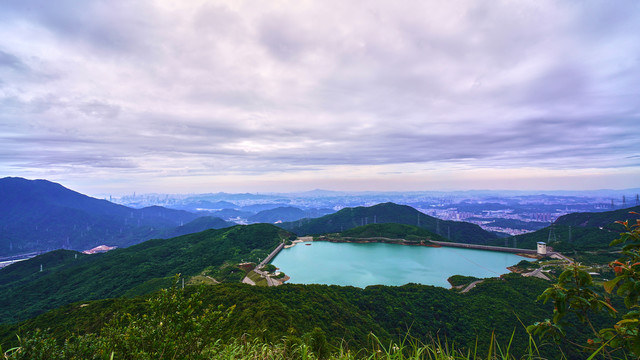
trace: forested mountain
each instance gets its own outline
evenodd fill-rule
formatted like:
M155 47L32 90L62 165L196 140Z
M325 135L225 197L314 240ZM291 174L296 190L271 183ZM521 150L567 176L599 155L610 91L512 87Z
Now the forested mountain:
M307 217L305 211L299 208L288 206L286 207L278 207L273 209L263 210L254 215L250 216L247 220L253 223L264 222L264 223L287 222L298 220Z
M224 340L243 339L250 342L253 338L268 342L276 342L286 337L303 337L318 329L332 346L346 346L355 351L368 348L374 334L385 343L403 338L408 334L417 339L425 341L432 337L467 348L474 349L486 354L493 333L501 344L507 344L513 335L512 354L524 354L529 338L522 324L529 324L552 312L552 305L534 301L549 284L540 279L511 274L499 279L487 280L465 295L439 287L410 284L398 287L382 286L371 286L363 288L317 285L288 285L277 287L252 287L245 284L223 284L197 289L199 307L214 306L235 307L226 324L215 333ZM18 325L0 327L0 341L5 340L4 348L17 339L14 334L20 326L23 334L28 329L51 329L53 337L62 339L74 334L98 331L105 323L118 314L130 313L137 317L150 311L143 298L106 300L71 304ZM581 327L573 327L568 330L573 339L585 339L576 333L587 330ZM603 316L592 319L598 324L611 323L612 319ZM552 355L557 352L557 348L545 346L542 350L548 349ZM196 288L187 287L187 296L196 293ZM578 358L582 355L568 352L568 356ZM199 308L189 310L198 313Z
M334 211L330 209L318 209L304 210L294 207L288 206L286 207L279 207L261 211L256 214L249 217L248 221L252 223L263 222L267 223L286 222L294 221L305 218L314 218L333 213Z
M494 234L486 231L474 224L463 222L447 221L438 219L425 214L409 206L390 203L384 203L369 207L345 208L333 214L314 219L305 219L293 222L279 224L277 225L300 236L342 232L358 226L377 223L394 223L411 225L423 228L456 242L484 244L497 238Z
M623 226L614 222L628 220L633 223L640 215L629 213L634 212L640 213L640 206L630 208L596 213L574 213L561 216L550 226L534 232L520 235L507 239L502 239L492 242L497 245L513 247L515 243L516 247L533 248L538 241L546 242L557 251L576 251L609 250L609 244L624 230Z
M29 180L11 177L0 179L0 256L37 251L45 251L62 248L66 249L85 250L103 244L114 246L128 246L155 237L161 237L174 228L197 218L197 214L155 206L139 209L134 209L86 196L66 188L59 184L43 180Z
M556 225L563 225L567 226L588 228L601 227L618 230L622 229L614 223L617 221L621 221L630 220L630 222L640 218L640 206L633 207L604 212L593 213L589 212L583 213L573 213L561 216L553 223ZM632 214L631 212L635 212L637 214Z
M386 223L384 224L371 224L350 229L336 235L343 238L363 239L374 238L401 239L411 241L430 240L443 241L447 241L449 240L426 229L410 225L391 223Z
M203 216L181 226L175 228L166 234L165 238L169 238L194 233L201 232L210 229L220 229L236 225L235 223L226 221L218 217L207 216Z
M291 236L288 232L269 224L255 224L201 232L170 239L154 239L126 248L113 250L104 254L86 255L64 250L59 250L16 263L0 270L0 323L23 319L71 302L141 294L167 286L171 277L178 273L186 277L197 275L207 276L220 281L239 281L245 274L233 265L245 261L255 261L265 258L282 240Z

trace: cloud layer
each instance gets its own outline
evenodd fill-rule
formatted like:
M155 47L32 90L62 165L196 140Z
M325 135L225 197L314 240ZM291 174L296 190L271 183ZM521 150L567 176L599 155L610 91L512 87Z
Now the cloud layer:
M493 173L494 187L505 187L515 173L553 172L541 187L567 187L553 181L561 171L567 178L594 175L583 187L611 187L607 182L621 174L636 178L617 185L631 188L640 176L640 40L640 4L628 0L613 3L541 1L411 1L398 3L363 1L302 1L298 2L200 1L57 1L7 0L0 7L0 79L0 174L93 183L106 189L118 182L123 188L143 184L159 191L179 188L181 184L203 191L209 186L246 182L247 187L278 180L283 191L297 181L305 186L367 188L357 182L374 180L379 188L403 188L402 179L412 186L447 187L463 174ZM457 187L477 188L472 178Z

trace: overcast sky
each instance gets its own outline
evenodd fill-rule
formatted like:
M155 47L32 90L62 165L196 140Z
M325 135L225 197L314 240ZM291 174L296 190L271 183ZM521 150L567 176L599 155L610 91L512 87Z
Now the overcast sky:
M0 176L46 178L85 193L288 191L319 188L337 190L584 189L640 187L640 1L620 1L261 1L1 0L0 5Z

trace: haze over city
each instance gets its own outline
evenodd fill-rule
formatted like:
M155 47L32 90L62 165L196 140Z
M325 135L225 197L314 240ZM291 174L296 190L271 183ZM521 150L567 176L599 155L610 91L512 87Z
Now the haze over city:
M8 1L0 2L0 156L0 175L48 179L87 194L161 193L302 191L319 188L333 190L462 190L466 189L571 190L635 188L640 178L640 40L640 3L633 1L598 2L524 1L513 2L437 1L374 2L366 1L305 1L301 2L193 1L176 3L167 1Z

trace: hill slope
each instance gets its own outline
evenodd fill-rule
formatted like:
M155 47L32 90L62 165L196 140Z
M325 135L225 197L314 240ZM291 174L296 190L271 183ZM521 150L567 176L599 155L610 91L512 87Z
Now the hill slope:
M288 222L298 220L306 217L306 213L304 210L294 207L287 206L289 207L280 207L261 211L256 214L249 217L247 221L253 222L257 222L274 223L278 221L284 222Z
M251 287L243 284L223 284L218 286L198 289L202 305L216 307L219 303L227 307L236 306L227 324L215 334L224 340L243 339L259 339L270 342L293 336L303 337L318 328L332 345L348 345L353 351L368 347L371 333L379 337L383 343L404 338L408 332L417 340L428 341L431 335L473 350L478 343L480 351L485 354L493 331L501 345L513 338L511 354L523 354L529 338L521 324L528 324L551 312L552 305L534 301L548 285L544 280L512 274L500 279L487 280L468 293L462 294L442 288L410 284L398 287L372 286L365 288L313 285L290 285L266 288ZM43 315L21 325L23 329L51 328L56 338L64 338L72 334L99 330L116 312L138 314L144 314L149 312L142 299L115 299L84 304L76 303ZM16 340L12 334L17 325L0 330L0 339ZM572 327L567 330L573 334L584 327ZM569 358L581 358L580 354L570 354ZM197 290L187 288L187 294L193 294ZM613 321L600 316L599 320Z
M578 251L610 250L609 245L613 239L617 238L624 227L614 222L627 220L634 221L640 217L639 215L629 214L630 211L640 212L640 206L630 208L598 213L573 213L559 217L552 225L531 233L516 236L513 238L494 241L494 245L505 245L505 240L509 246L513 246L514 240L518 247L533 248L538 241L546 242L556 250L561 252Z
M234 267L226 265L265 258L289 233L267 223L200 232L170 239L156 239L123 249L118 249L102 254L76 256L74 252L60 250L17 263L0 270L0 323L23 319L71 302L145 293L166 286L170 278L179 272L187 277L203 273L221 280L240 280L244 274Z
M630 212L640 213L640 206L633 207L622 209L605 212L589 213L574 213L561 216L553 224L559 225L588 228L602 227L619 230L619 226L615 225L615 221L623 221L627 220L634 221L640 219L640 215L634 214L630 214Z
M236 225L235 223L226 221L218 217L206 216L202 216L188 223L178 227L170 231L164 238L168 238L180 236L193 233L200 232L210 229L219 229L228 227Z
M121 246L128 246L154 237L158 237L168 230L195 219L197 215L184 211L168 209L156 206L140 209L134 209L90 197L65 188L61 185L44 180L28 180L20 178L2 178L0 182L0 256L37 251L45 251L62 248L66 249L85 250L103 244Z
M344 238L353 238L357 239L376 238L378 237L392 239L401 239L418 241L421 240L425 240L447 241L447 239L423 228L419 228L415 226L392 223L387 223L383 224L371 224L350 229L337 235Z
M377 223L396 223L416 226L425 229L456 242L483 244L495 239L496 236L471 223L440 220L420 212L409 206L390 203L384 203L369 207L345 208L333 214L314 219L304 219L299 221L279 224L282 228L302 236L341 232L360 226Z

